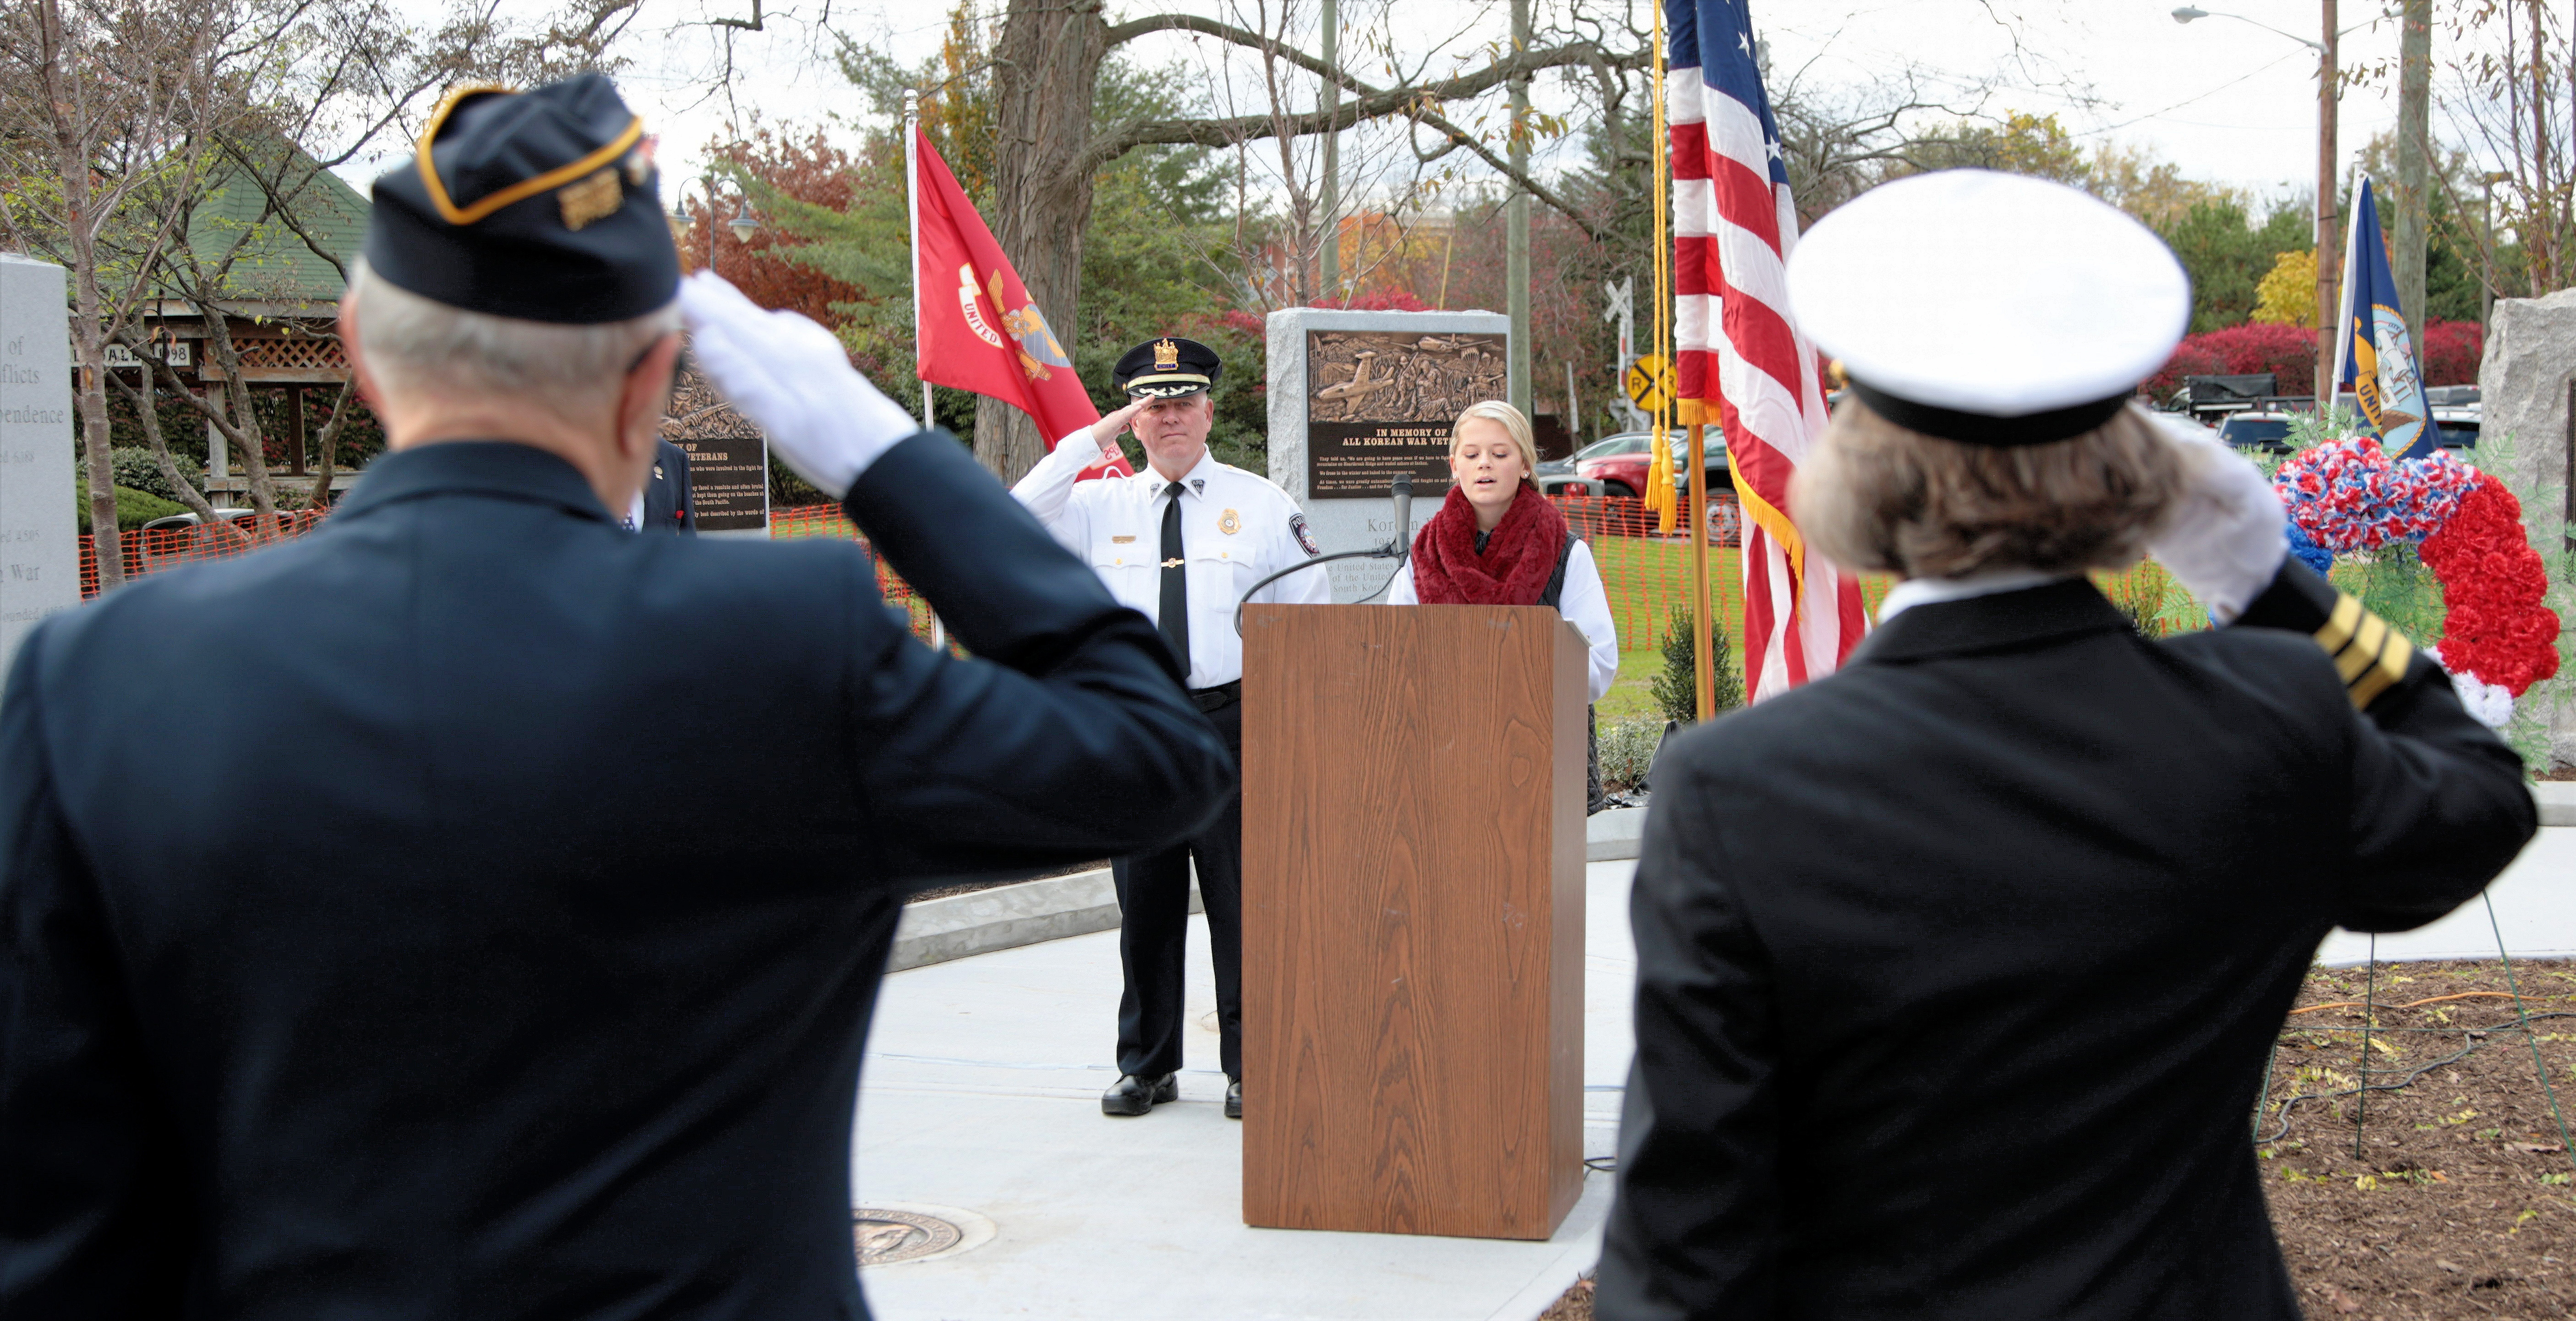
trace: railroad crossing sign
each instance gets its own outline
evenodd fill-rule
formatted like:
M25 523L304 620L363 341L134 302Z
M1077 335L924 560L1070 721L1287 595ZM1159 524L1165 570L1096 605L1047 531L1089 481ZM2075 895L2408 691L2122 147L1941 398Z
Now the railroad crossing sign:
M1624 384L1627 397L1637 408L1651 414L1663 410L1673 393L1675 385L1671 364L1658 355L1646 355L1636 360L1627 371Z

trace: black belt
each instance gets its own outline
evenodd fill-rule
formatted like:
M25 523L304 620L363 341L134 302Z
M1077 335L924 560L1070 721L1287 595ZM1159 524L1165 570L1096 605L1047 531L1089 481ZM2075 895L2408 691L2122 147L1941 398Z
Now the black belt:
M1237 680L1209 688L1190 690L1189 695L1201 713L1212 713L1239 702L1241 695L1241 681Z

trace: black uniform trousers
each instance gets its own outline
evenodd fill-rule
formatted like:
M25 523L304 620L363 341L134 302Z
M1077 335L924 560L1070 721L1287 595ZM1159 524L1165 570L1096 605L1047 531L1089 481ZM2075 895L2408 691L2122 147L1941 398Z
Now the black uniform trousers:
M1186 994L1186 943L1191 865L1194 858L1210 941L1220 1032L1220 1065L1229 1078L1241 1078L1241 989L1242 797L1238 786L1215 818L1197 834L1159 851L1113 860L1112 873L1122 915L1120 950L1124 984L1120 1007L1117 1058L1121 1073L1155 1078L1182 1068ZM1239 699L1207 714L1240 768L1242 748L1242 707Z

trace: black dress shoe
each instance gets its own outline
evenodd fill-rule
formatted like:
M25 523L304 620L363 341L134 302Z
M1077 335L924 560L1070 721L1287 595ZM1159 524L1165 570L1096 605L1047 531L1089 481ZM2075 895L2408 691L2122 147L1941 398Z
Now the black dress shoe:
M1105 1115L1130 1117L1145 1115L1154 1105L1177 1100L1177 1074L1165 1074L1156 1079L1135 1075L1124 1075L1102 1096L1102 1110Z
M1224 1103L1224 1113L1227 1118L1239 1120L1242 1116L1242 1084L1239 1080L1230 1080Z

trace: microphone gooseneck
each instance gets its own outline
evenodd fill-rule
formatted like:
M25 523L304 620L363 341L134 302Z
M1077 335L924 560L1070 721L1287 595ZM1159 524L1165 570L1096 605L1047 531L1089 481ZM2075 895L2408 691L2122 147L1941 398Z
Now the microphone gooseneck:
M1400 472L1391 481L1391 496L1395 513L1393 538L1389 548L1400 562L1409 556L1410 538L1410 508L1412 489L1412 474Z
M1394 536L1385 545L1365 549L1315 556L1264 577L1243 593L1233 613L1234 628L1239 637L1242 632L1242 613L1251 596L1270 584L1292 573L1338 560L1354 558L1396 559L1400 564L1410 556L1410 510L1412 474L1399 472L1390 482L1390 492L1395 514Z

